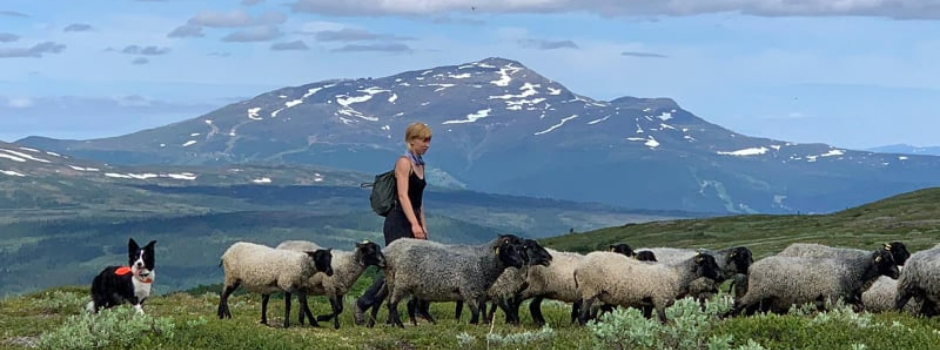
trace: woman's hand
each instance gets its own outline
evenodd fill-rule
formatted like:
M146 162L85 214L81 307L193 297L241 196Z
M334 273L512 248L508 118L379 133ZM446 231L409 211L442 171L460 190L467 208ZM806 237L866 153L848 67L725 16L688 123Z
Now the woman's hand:
M427 239L427 234L423 227L420 225L414 225L413 223L412 227L413 237L417 239Z

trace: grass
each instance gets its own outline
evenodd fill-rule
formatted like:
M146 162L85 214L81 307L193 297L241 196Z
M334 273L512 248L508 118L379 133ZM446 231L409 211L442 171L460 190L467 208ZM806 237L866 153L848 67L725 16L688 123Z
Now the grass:
M95 348L77 346L89 339L110 339L116 343L96 348L110 349L222 349L245 348L300 349L511 349L529 348L550 349L585 349L618 347L644 349L673 345L681 349L705 349L713 338L730 340L728 349L738 348L750 342L771 349L927 349L940 348L940 320L917 318L892 312L880 314L856 314L841 308L825 314L799 312L788 315L762 315L721 320L712 318L698 322L703 328L692 329L688 318L680 319L680 315L698 312L698 304L691 301L678 303L670 316L672 322L663 328L657 322L643 319L635 309L617 312L598 325L583 327L568 323L568 305L548 301L542 305L550 328L543 329L533 325L526 311L522 311L523 325L519 327L503 325L500 312L495 325L467 325L467 313L461 322L453 319L453 303L432 303L432 312L438 319L436 326L422 321L415 327L407 323L403 330L384 325L385 311L380 313L379 324L374 328L352 325L351 313L352 297L346 299L347 308L341 316L341 329L333 329L329 323L321 321L321 327L300 326L292 322L291 328L283 329L283 299L272 297L269 307L269 326L260 324L260 296L240 293L229 300L233 319L220 320L215 317L219 293L196 290L152 297L146 306L147 316L134 316L132 307L124 307L94 316L84 316L86 323L78 323L87 295L87 287L63 286L35 293L0 300L0 349L26 349L40 347L51 339L60 341L56 348ZM314 298L310 304L315 314L327 313L329 305L321 298ZM88 338L88 331L96 332L98 338ZM359 284L368 285L368 279L361 279ZM119 345L119 337L124 337L125 345ZM291 321L297 321L295 310ZM697 339L687 339L693 333Z

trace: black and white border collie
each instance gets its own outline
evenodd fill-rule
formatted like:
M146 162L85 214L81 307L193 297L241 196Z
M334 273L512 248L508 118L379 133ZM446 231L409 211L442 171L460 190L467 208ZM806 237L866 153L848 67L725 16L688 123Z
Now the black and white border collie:
M142 306L145 300L150 296L152 284L155 276L155 265L154 246L156 241L150 241L146 246L140 247L132 237L128 244L128 266L108 266L94 278L91 289L92 301L89 305L90 311L97 313L102 308L109 308L126 303L134 305L138 313L143 313Z

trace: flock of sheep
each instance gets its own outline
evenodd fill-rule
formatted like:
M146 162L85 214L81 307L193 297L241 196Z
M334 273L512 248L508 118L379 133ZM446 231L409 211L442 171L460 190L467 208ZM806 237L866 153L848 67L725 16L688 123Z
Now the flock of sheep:
M231 318L227 299L239 286L262 295L261 322L266 324L268 299L272 293L285 292L284 327L289 327L291 294L297 294L300 304L299 321L302 325L306 317L312 326L331 319L337 329L344 298L367 267L376 266L384 271L386 284L380 294L388 304L388 324L403 327L398 310L398 303L407 298L433 302L456 302L456 316L459 320L464 302L470 307L472 324L491 321L497 306L504 311L508 323L519 324L519 307L528 299L531 317L537 325L545 324L540 302L547 299L571 303L571 321L582 324L615 307L638 307L650 319L654 312L661 322L666 322L665 308L679 298L690 297L703 301L718 293L719 286L729 280L735 301L729 316L759 312L786 313L792 306L813 303L820 309L840 299L860 311L904 310L913 314L932 316L937 314L940 289L940 245L911 255L903 243L893 241L870 251L811 244L793 244L778 254L755 261L749 248L735 247L719 250L663 248L632 248L626 244L611 245L608 250L585 254L559 251L543 247L535 241L511 235L502 235L482 245L447 245L427 240L399 239L384 248L370 241L357 243L352 251L325 249L308 241L286 241L274 248L247 242L234 243L222 256L225 278L217 316ZM332 307L332 314L313 317L307 302L307 295L327 295ZM408 313L413 324L417 325L416 310L409 304ZM378 308L372 310L368 325L374 326ZM436 322L430 315L422 314L430 322ZM492 305L487 314L486 302ZM364 322L356 316L356 324Z

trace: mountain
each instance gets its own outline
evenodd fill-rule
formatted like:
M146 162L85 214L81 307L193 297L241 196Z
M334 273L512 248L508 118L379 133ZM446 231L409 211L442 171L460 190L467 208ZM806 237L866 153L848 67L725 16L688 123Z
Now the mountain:
M905 144L895 144L891 145L888 145L871 148L867 150L874 152L903 154L914 155L927 155L940 156L940 146L916 146Z
M470 63L404 72L387 77L331 80L274 90L185 121L117 137L89 140L59 140L33 136L20 140L16 144L117 164L219 165L245 163L310 164L355 170L373 174L389 170L395 156L403 152L403 129L414 120L431 124L435 135L427 159L432 169L428 180L443 186L525 196L603 203L632 208L732 213L764 213L831 212L895 194L940 184L940 157L887 154L842 149L823 144L801 144L742 135L701 119L669 98L624 97L605 102L578 94L516 61L496 57Z

